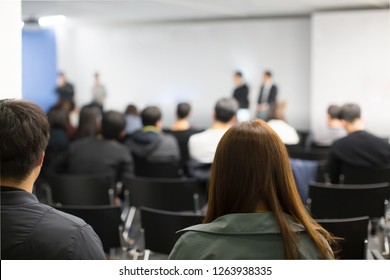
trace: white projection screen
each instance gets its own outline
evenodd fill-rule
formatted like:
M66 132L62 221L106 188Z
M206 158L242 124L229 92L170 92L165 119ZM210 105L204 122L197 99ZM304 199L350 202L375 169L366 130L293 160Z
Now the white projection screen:
M315 131L325 126L326 112L328 105L333 104L341 105L347 102L358 103L361 107L367 130L379 136L384 137L390 136L390 19L388 10L369 10L365 11L334 12L317 13L312 16L311 27L311 48L312 52L311 65L312 72L311 83L311 128Z

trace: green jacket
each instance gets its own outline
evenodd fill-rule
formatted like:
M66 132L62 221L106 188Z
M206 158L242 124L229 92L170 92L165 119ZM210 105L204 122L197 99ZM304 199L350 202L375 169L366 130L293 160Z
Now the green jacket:
M207 224L200 224L184 229L185 232L177 242L174 247L168 259L182 259L186 260L195 259L199 260L206 259L214 259L218 260L227 259L284 259L284 246L278 225L272 212L265 213L241 213L224 215ZM290 216L286 215L291 225L292 229L300 233L300 255L301 259L319 259L320 255L310 237L306 234L303 226L292 221Z

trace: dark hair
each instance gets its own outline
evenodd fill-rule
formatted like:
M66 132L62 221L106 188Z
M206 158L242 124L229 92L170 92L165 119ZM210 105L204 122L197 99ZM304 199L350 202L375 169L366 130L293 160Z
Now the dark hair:
M81 109L80 113L79 122L74 138L74 140L83 138L88 137L93 137L97 135L98 134L102 116L100 109L94 106L85 106Z
M329 233L314 221L307 212L299 196L289 161L287 151L285 146L277 134L262 120L238 122L228 130L221 139L217 147L211 173L209 187L209 200L207 213L204 222L209 223L221 216L234 213L255 213L260 205L273 212L279 226L284 246L285 259L299 258L299 233L294 232L284 214L289 214L296 222L302 224L318 250L323 259L332 258L333 255L326 240L332 242L333 240Z
M351 103L347 103L340 108L339 119L344 120L345 120L350 123L361 117L361 110L359 106L359 105Z
M191 110L191 105L188 103L179 103L177 106L177 108L176 113L178 118L181 119L186 118L189 114Z
M68 118L68 112L64 109L62 109L58 107L54 107L48 112L47 116L49 124L51 129L61 129L65 131L67 130L68 124L69 123Z
M141 113L141 117L143 125L144 126L155 126L158 121L161 120L162 115L161 111L158 107L154 106L149 106L151 107L146 107Z
M236 71L234 75L235 76L242 77L243 75L241 71Z
M269 76L267 77L272 77L272 75L271 71L267 70L268 71L264 71L264 75Z
M223 98L218 101L215 106L215 119L218 121L225 123L229 122L236 114L238 109L238 104L236 100L234 99Z
M331 119L338 119L340 114L341 109L340 106L332 104L332 105L329 106L327 110L327 114L329 115Z
M120 133L124 130L126 123L125 117L122 113L115 111L108 111L103 114L101 129L102 133L102 134L105 139L113 140L114 139L119 139L120 135Z
M136 106L132 104L129 104L126 109L125 112L125 114L136 115L138 115L138 111Z
M27 178L38 163L47 146L49 137L49 124L45 114L38 106L29 102L22 100L4 99L0 101L0 140L1 162L1 179L10 179L16 182L20 182Z

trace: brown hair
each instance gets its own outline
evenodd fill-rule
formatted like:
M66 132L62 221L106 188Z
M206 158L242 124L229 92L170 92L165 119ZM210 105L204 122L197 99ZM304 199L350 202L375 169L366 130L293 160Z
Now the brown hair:
M305 209L297 190L290 165L286 148L276 133L264 122L259 120L238 123L227 131L219 142L212 167L209 188L209 201L208 210L204 222L208 223L223 215L235 213L255 213L259 206L273 212L280 229L284 245L284 254L286 259L292 259L299 258L299 234L293 231L285 217L285 213L290 215L296 222L304 226L308 234L316 246L322 258L326 259L333 258L333 254L325 240L331 243L335 242L332 236L312 219Z

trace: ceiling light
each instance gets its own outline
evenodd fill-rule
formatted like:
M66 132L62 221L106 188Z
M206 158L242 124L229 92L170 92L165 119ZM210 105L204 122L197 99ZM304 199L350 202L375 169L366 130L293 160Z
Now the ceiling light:
M56 16L52 16L40 17L38 21L40 26L43 27L52 26L60 24L64 22L66 18L64 15L54 15Z

